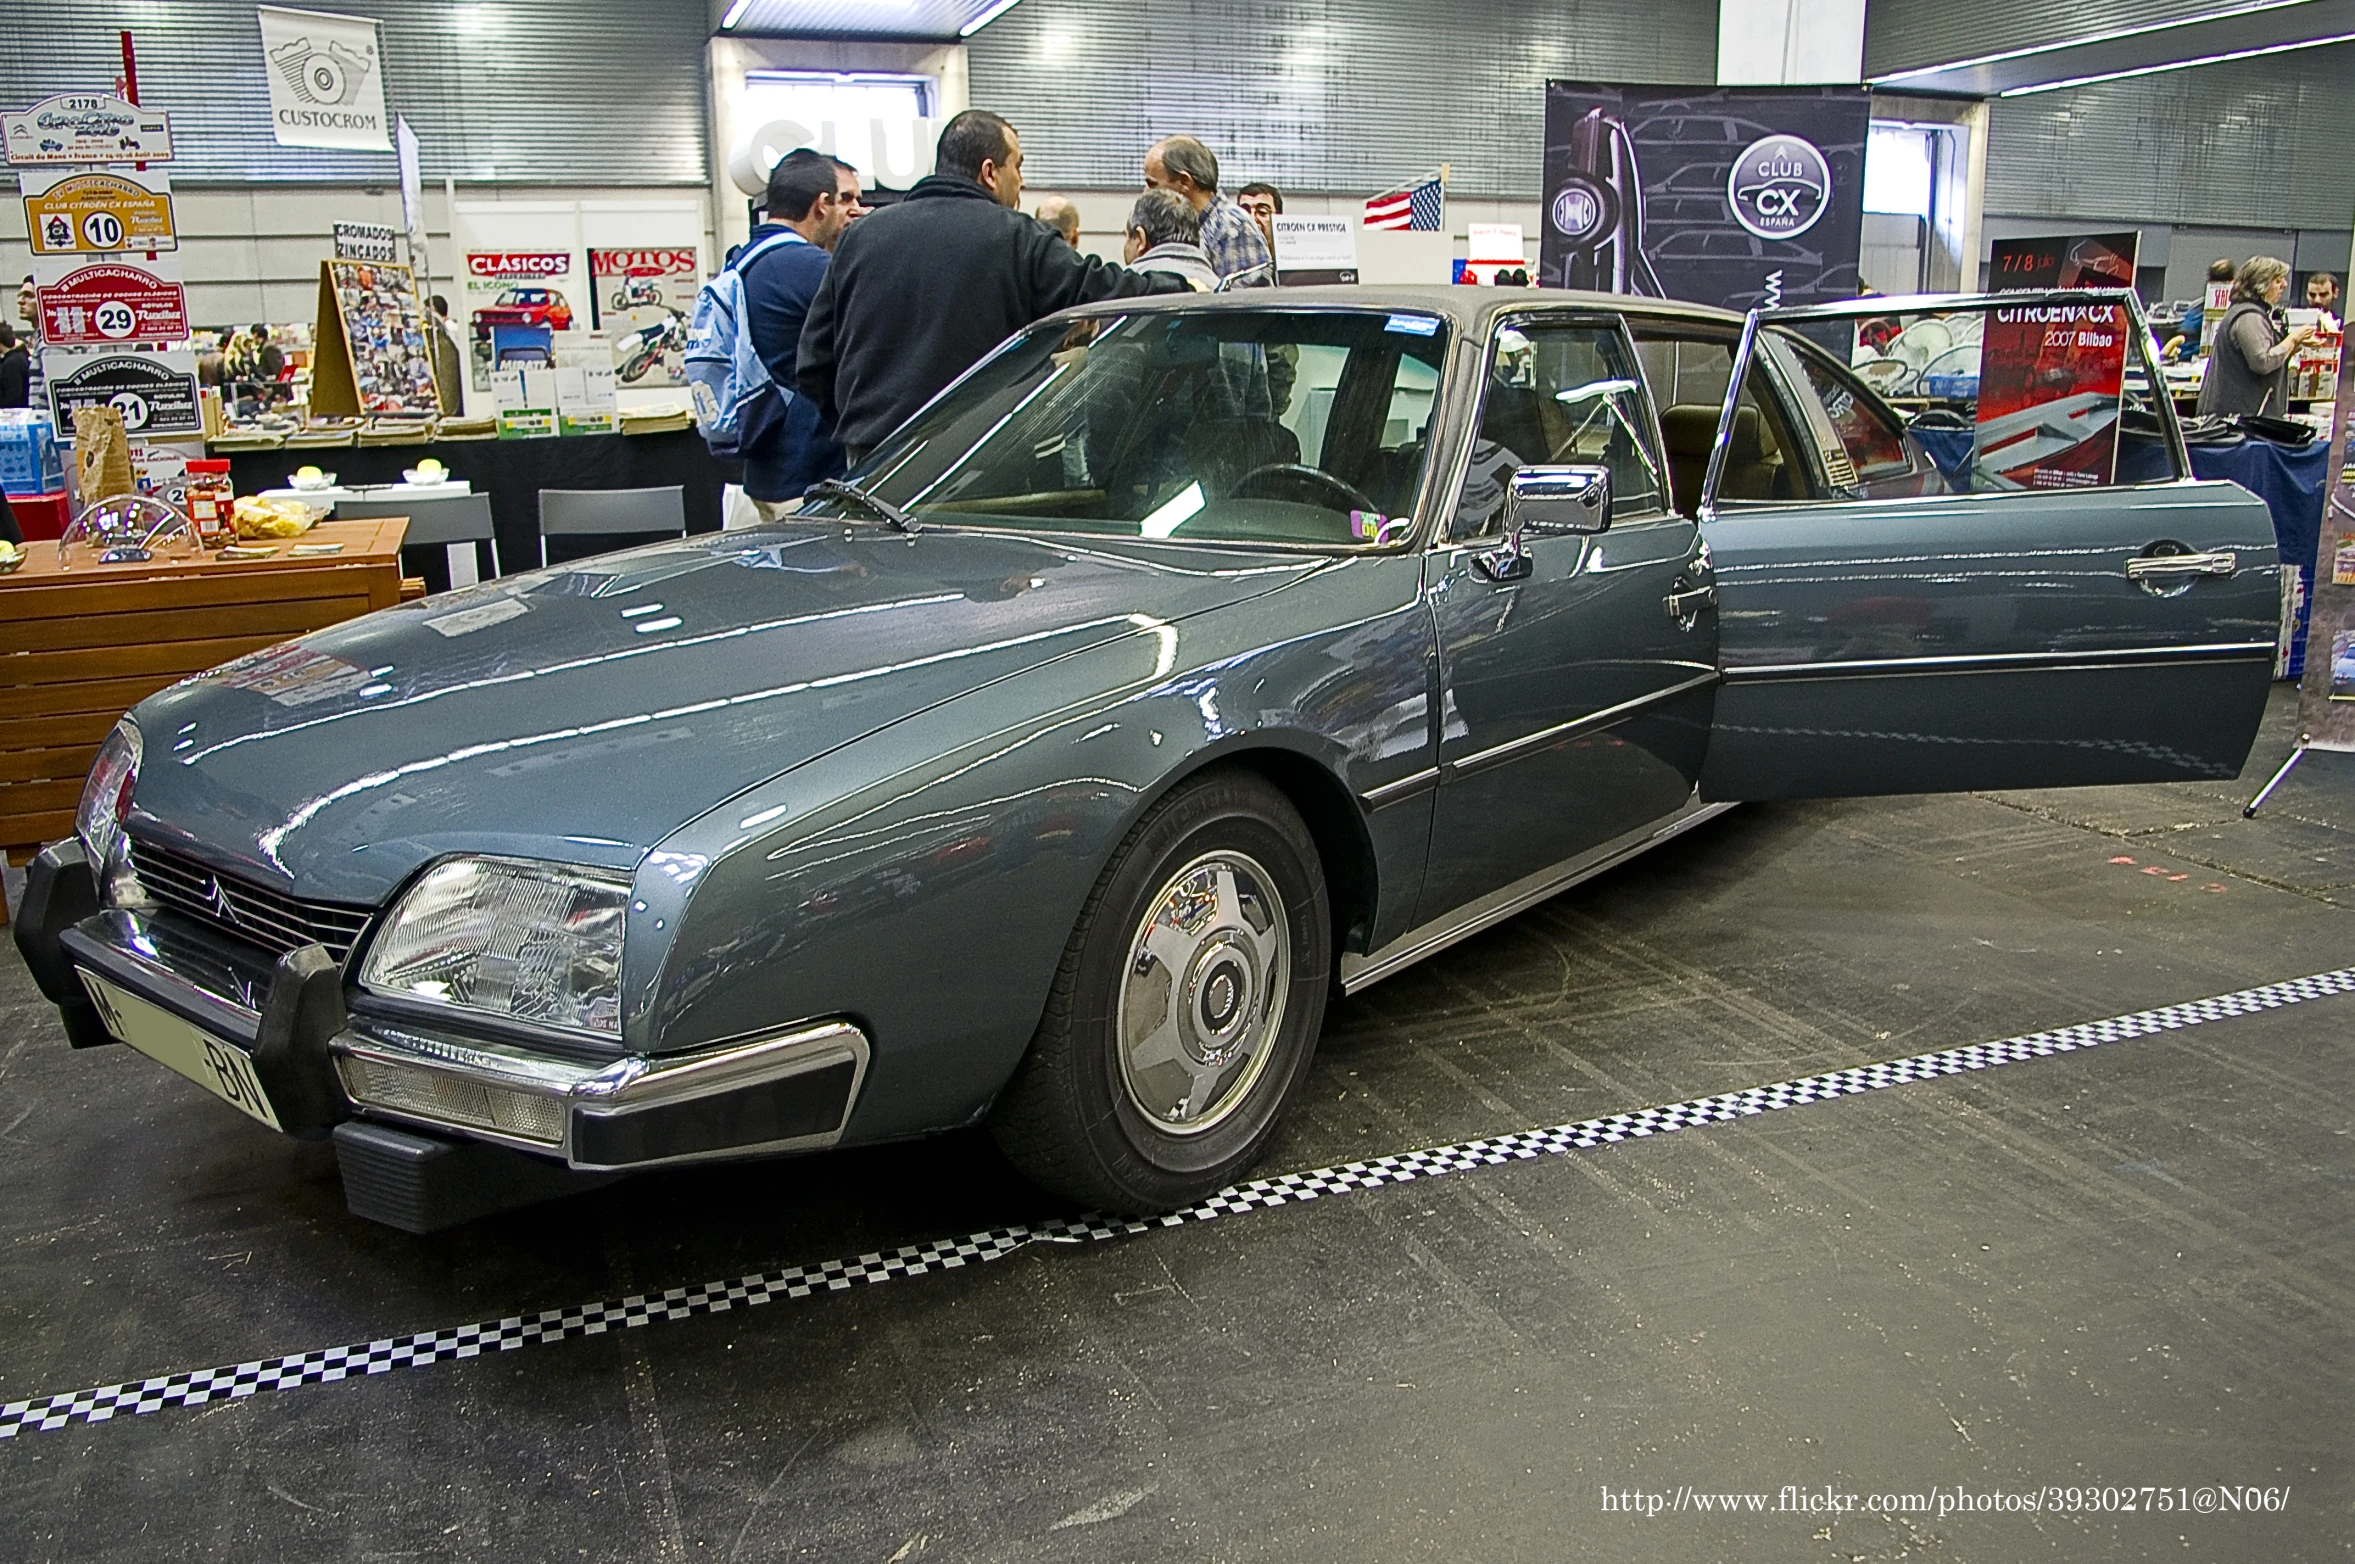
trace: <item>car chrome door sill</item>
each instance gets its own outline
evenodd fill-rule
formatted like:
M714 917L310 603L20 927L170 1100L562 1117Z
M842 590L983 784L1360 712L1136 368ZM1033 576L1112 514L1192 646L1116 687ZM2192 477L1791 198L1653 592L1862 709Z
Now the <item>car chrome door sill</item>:
M1344 952L1339 967L1341 991L1351 995L1736 806L1731 803L1701 803L1696 795L1679 811L1505 886L1402 935L1368 956Z

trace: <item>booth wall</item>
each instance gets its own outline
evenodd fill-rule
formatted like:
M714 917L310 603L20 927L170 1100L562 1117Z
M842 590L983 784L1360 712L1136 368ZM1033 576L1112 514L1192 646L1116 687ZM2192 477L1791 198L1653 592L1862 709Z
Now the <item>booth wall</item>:
M402 225L399 192L392 187L351 185L319 186L262 183L245 188L175 186L173 197L182 235L178 251L193 321L200 326L308 321L316 315L318 263L332 254L332 225L338 221ZM458 202L604 202L654 199L706 203L702 190L653 187L511 185L495 187L460 185ZM434 282L426 291L446 294L456 304L463 291L450 283L459 259L452 244L448 204L440 184L424 190L429 255ZM31 270L21 202L0 201L0 276L12 284ZM548 248L571 248L574 242L569 223L548 234ZM711 254L707 213L702 221L705 257Z
M2139 221L2268 229L2346 229L2355 206L2355 166L2348 144L2349 81L2355 78L2355 42L1994 101L1992 105L1986 210L2007 215L2087 215Z
M1507 0L1466 0L1438 7L1409 0L1138 0L1115 6L1092 0L1025 0L967 41L971 102L1007 114L1024 137L1027 179L1035 185L1134 189L1147 145L1177 131L1199 136L1220 156L1223 186L1263 178L1281 187L1374 194L1445 159L1452 163L1451 195L1536 201L1542 176L1544 82L1549 78L1701 83L1716 79L1716 0L1667 0L1607 7L1530 7Z
M421 141L421 164L428 184L448 176L464 182L654 186L704 185L708 178L704 44L710 28L702 5L661 0L313 0L312 8L377 18L381 26L386 110L407 119ZM120 72L119 29L133 32L143 102L172 112L176 137L175 184L223 181L394 183L394 155L283 147L273 141L259 28L253 0L184 0L34 5L13 0L0 13L0 105L15 109L62 90L110 89Z

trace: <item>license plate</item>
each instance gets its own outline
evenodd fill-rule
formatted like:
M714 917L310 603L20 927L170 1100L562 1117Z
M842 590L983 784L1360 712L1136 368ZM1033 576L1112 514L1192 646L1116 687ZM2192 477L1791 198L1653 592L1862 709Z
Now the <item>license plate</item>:
M272 1129L281 1128L274 1111L261 1088L249 1056L239 1048L88 971L76 970L109 1031L136 1051L191 1080Z

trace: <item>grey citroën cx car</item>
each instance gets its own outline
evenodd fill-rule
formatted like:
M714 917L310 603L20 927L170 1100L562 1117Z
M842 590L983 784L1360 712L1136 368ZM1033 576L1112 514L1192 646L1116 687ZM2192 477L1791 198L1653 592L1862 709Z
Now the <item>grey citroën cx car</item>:
M1364 288L1122 302L1057 316L1015 337L791 520L588 559L401 606L236 661L140 702L98 755L77 828L37 861L17 938L76 1046L124 1041L286 1134L335 1138L356 1211L422 1229L629 1169L891 1140L984 1121L1032 1178L1091 1207L1145 1213L1200 1198L1250 1167L1304 1078L1327 1004L1744 799L2225 777L2241 766L2263 708L2276 632L2276 562L2266 510L2238 487L2191 481L2168 406L2136 396L2147 353L2096 413L2110 461L2047 488L1951 471L1848 367L1857 309L1742 317L1644 299L1512 290ZM2004 306L2090 311L2140 335L2125 295L2005 296ZM1962 319L1996 300L1873 301Z

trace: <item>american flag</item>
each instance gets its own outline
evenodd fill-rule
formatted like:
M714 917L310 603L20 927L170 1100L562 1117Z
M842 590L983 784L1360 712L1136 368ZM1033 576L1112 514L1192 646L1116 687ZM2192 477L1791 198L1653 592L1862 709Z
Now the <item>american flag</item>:
M1363 226L1368 229L1403 230L1437 232L1444 227L1444 182L1442 174L1435 172L1428 176L1368 200L1364 207Z

